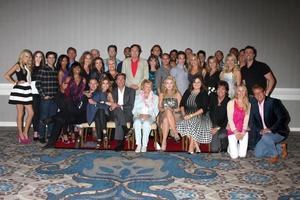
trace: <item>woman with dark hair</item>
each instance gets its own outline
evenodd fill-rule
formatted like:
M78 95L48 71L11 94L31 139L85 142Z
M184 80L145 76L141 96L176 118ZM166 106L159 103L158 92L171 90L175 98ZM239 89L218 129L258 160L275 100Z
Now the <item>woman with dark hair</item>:
M96 148L99 149L101 146L101 142L108 139L106 127L106 124L109 118L109 107L113 101L112 95L111 92L111 85L110 80L106 77L105 77L101 80L100 85L100 90L98 90L98 88L99 84L97 80L93 78L91 78L89 82L89 86L90 90L85 94L88 98L87 111L87 120L88 124L95 122L96 131L97 139L97 144Z
M226 127L228 122L227 115L227 105L230 100L228 96L229 86L227 82L225 81L219 81L217 85L217 89L216 93L212 93L210 96L209 111L210 118L212 122L212 125L211 134L212 132L211 152L220 152L218 151L226 152L227 150L228 143L227 132Z
M88 82L90 77L92 62L92 55L89 51L85 51L80 58L79 62L81 66L83 69L82 74L86 81Z
M211 127L211 122L208 113L209 102L209 98L206 91L204 86L202 77L198 75L191 83L189 87L184 94L180 103L181 112L185 119L177 123L177 129L179 133L183 136L187 136L189 139L189 148L188 153L192 154L196 151L197 153L200 152L199 143L203 143L207 144L211 142L212 136L210 131L212 126Z
M51 136L46 146L44 147L54 147L55 143L59 136L63 127L69 125L86 122L86 98L84 94L84 90L85 88L86 82L85 78L81 75L82 73L82 69L79 62L75 62L71 65L70 74L70 79L65 90L63 91L64 93L60 92L55 98L55 102L57 105L60 111L55 115L42 121L43 124L49 124L54 123L53 131L51 132ZM63 142L68 142L66 137L64 134Z
M67 67L69 64L69 59L67 55L63 54L59 56L58 59L57 63L56 68L58 71L58 77L59 85L61 86L66 80L68 76L69 72L67 68Z
M176 81L178 89L181 94L181 95L185 92L189 85L188 75L188 71L186 65L186 55L184 52L180 51L179 51L177 55L178 57L178 62L176 66L170 70L170 75L174 77Z
M32 121L33 128L34 132L33 139L34 141L38 141L39 139L38 131L39 127L39 112L40 100L40 96L35 84L36 84L36 80L40 69L45 65L45 57L43 52L41 51L35 51L33 55L33 67L31 75L31 86L33 98L33 109L34 113Z
M206 52L203 50L199 50L197 53L197 58L198 56L199 63L201 67L206 68L206 61L205 63L206 57Z
M151 48L150 55L152 55L156 56L159 62L159 65L163 64L161 62L161 60L163 52L161 46L157 44L156 44Z
M158 94L156 80L156 72L160 67L159 61L157 56L153 55L150 55L148 59L149 73L149 79L152 83L153 89L152 87L153 92L157 95Z
M218 83L220 80L220 76L221 70L218 65L217 60L218 59L214 56L209 56L207 62L207 72L204 78L204 82L206 86L208 91L208 95L211 95L212 93L216 93Z
M92 67L90 75L90 79L96 79L98 82L102 80L101 79L105 76L104 71L104 62L102 58L101 57L97 57L93 59L92 63Z

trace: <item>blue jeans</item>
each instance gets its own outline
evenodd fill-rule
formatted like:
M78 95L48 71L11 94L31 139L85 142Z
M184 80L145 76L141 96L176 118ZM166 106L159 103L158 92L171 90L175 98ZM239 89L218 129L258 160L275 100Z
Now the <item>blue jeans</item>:
M40 115L39 130L39 134L40 138L45 138L46 126L40 121L46 119L55 115L57 111L57 106L53 99L41 99L40 104ZM48 133L52 133L53 125L53 123L52 123L48 125Z
M278 143L285 139L283 136L277 133L270 133L272 132L262 135L262 136L258 143L256 145L254 152L256 157L274 157L280 155L282 150L281 145Z

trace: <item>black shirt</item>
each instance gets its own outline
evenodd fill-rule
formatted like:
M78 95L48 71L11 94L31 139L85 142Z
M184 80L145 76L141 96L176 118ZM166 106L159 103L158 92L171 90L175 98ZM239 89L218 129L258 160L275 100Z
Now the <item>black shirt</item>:
M212 122L213 127L227 128L226 127L228 122L227 115L227 105L230 100L230 99L227 95L220 104L219 106L218 102L218 98L217 94L214 93L210 95L209 112L210 118Z
M211 93L215 93L217 89L218 83L220 80L219 76L221 71L217 71L211 75L209 74L211 73L207 73L205 77L204 78L204 83L208 90L208 94L210 95Z
M248 92L249 95L253 95L252 88L255 84L262 86L265 90L267 86L267 81L265 77L264 76L270 72L271 72L271 70L269 66L267 64L254 60L251 66L249 67L246 66L242 67L241 71L242 79L243 80L245 81Z

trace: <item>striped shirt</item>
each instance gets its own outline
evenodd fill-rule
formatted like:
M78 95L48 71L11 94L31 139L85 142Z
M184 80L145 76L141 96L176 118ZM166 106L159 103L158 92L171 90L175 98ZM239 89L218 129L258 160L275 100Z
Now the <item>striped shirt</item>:
M49 96L49 97L53 97L57 94L58 90L58 84L59 86L58 79L58 73L56 69L51 67L47 65L41 68L36 79L36 88L37 88L40 95L40 96L44 97Z

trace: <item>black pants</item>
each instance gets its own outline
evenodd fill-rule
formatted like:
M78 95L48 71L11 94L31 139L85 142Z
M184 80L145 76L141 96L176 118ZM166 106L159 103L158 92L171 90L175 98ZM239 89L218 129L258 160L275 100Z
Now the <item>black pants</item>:
M34 115L32 121L33 128L34 132L38 132L39 128L39 108L41 99L39 94L33 94L33 107Z
M103 130L106 130L107 126L106 126L107 124L108 116L106 115L104 110L102 109L98 109L95 115L95 118L94 118L96 130L97 137L98 141L99 139L103 140Z
M61 130L64 126L74 124L79 124L87 122L86 117L86 103L81 106L80 108L75 105L74 102L66 100L66 98L63 102L63 96L58 96L56 100L57 101L59 105L58 106L60 110L56 115L52 117L52 122L53 120L54 125L53 129L51 133L51 136L48 141L48 145L54 145L59 137L60 135Z
M112 117L115 122L116 126L115 131L115 140L124 140L125 135L124 134L124 127L128 126L127 125L127 122L132 122L132 113L128 112L130 111L122 110L121 108L117 108L112 111Z
M221 128L220 131L219 129L215 135L213 135L211 143L211 152L216 153L222 151L226 151L228 146L227 130L225 128Z

